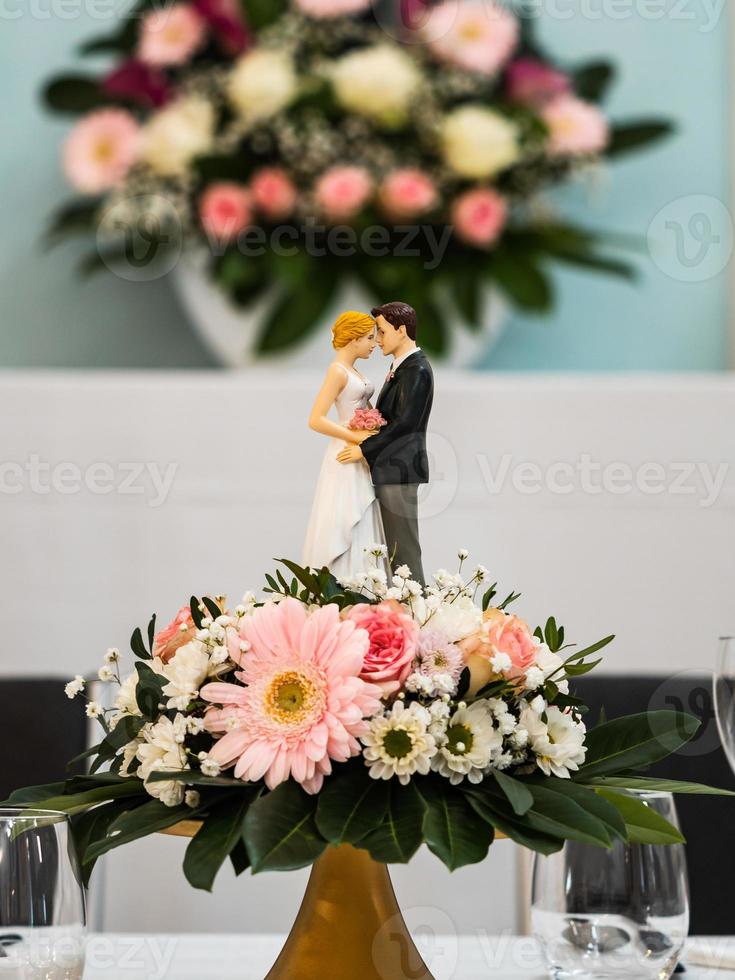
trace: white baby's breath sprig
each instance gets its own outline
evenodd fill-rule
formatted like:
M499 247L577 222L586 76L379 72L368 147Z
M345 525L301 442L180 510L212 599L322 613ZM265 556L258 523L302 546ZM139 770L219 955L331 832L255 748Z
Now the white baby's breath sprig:
M82 675L76 675L70 682L66 684L64 690L68 699L73 699L80 694L84 690L86 682Z

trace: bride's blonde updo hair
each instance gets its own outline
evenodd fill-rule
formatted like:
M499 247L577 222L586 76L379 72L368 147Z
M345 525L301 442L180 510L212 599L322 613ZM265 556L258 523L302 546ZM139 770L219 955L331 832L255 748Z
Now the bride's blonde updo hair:
M375 321L370 315L354 311L347 311L339 316L332 329L332 344L335 349L344 348L350 341L361 338L369 334L375 327Z

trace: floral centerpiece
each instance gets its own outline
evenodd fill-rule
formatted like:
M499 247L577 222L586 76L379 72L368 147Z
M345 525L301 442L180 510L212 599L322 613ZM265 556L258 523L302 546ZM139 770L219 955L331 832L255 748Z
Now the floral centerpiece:
M114 264L137 236L147 247L146 263L173 239L207 251L209 275L238 306L272 295L258 341L261 352L276 351L298 342L317 324L342 284L353 279L379 301L398 293L418 311L424 346L440 353L448 344L447 322L455 310L473 328L482 325L484 285L494 285L518 306L543 312L553 303L546 262L551 259L628 278L632 268L600 247L621 243L565 221L543 202L542 193L611 158L663 136L671 127L657 119L614 124L600 106L613 75L612 65L601 61L572 67L556 62L533 37L532 18L480 0L403 5L400 26L367 0L183 0L161 8L151 0L141 0L117 32L85 43L82 55L111 54L115 63L102 75L63 75L47 86L46 100L53 111L80 115L63 148L63 169L78 197L60 210L51 227L51 239L97 234L97 246L83 265L85 273Z
M466 551L461 552L458 572L440 570L424 590L402 566L389 583L380 564L385 549L375 547L369 568L350 582L339 582L326 570L307 569L287 560L268 580L262 600L250 592L231 610L222 596L193 598L162 631L152 618L146 636L137 628L130 639L136 668L124 676L118 649L109 649L98 678L116 691L107 704L89 699L86 714L101 721L103 738L83 756L91 761L91 771L55 785L20 790L11 796L11 804L68 811L87 880L97 859L109 850L188 820L200 820L183 862L186 876L194 887L210 889L222 864L229 859L236 871L290 870L311 864L331 845L352 844L382 863L407 862L424 842L450 870L485 859L496 832L540 853L554 853L569 839L608 848L617 840L669 843L681 841L681 833L625 789L668 788L701 792L705 787L647 779L640 771L672 752L696 733L698 720L677 712L659 711L587 725L586 708L571 688L574 680L601 662L593 657L612 637L577 650L553 617L535 631L509 609L519 596L513 592L499 602L482 565L465 574ZM84 695L86 683L80 675L67 685L68 697Z

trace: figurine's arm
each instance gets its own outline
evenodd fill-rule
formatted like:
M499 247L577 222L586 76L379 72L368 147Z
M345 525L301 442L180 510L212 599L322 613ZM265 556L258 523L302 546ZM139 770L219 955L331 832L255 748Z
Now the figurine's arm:
M310 429L329 437L341 439L348 443L355 445L361 444L370 433L362 431L355 431L335 422L328 417L328 413L346 383L346 378L344 373L336 364L332 364L328 369L324 382L315 400L308 422Z

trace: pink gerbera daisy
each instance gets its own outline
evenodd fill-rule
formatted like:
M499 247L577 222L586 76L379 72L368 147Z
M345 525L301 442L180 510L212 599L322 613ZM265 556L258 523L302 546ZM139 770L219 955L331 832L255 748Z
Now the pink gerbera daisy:
M235 674L245 687L234 683L210 683L201 690L202 698L224 708L207 714L207 728L215 734L226 732L209 755L224 768L235 763L235 777L254 782L262 778L271 789L292 776L309 793L319 792L325 775L331 772L332 761L343 762L361 751L358 739L369 731L366 720L381 709L379 688L359 678L369 645L369 635L350 621L342 621L334 604L309 612L299 600L287 598L278 604L268 604L242 620L240 630L245 649L233 651L242 669Z

